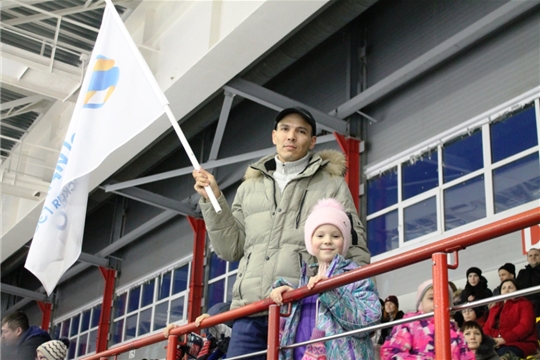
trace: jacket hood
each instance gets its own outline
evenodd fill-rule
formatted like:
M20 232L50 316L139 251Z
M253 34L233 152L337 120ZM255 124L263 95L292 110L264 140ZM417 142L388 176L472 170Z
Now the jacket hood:
M483 335L481 343L476 351L476 359L488 359L495 355L496 355L495 349L494 349L496 344L494 339L491 337L487 335Z
M51 339L49 333L36 326L32 326L25 332L24 332L19 340L19 344L21 344L28 339L36 337L41 336L49 340Z
M321 165L325 171L331 175L338 176L343 176L347 170L346 161L344 154L336 150L329 149L318 152L309 152L310 157L309 164L320 160ZM271 171L276 169L275 159L275 152L274 154L268 155L248 167L244 176L244 180L260 177L264 175L260 171Z

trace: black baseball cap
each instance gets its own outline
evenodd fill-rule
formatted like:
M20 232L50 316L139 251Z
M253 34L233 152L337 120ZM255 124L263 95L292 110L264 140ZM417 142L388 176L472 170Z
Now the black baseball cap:
M312 128L312 136L316 136L316 122L314 118L311 113L307 110L301 107L291 107L281 110L283 111L279 112L275 118L275 122L274 129L275 131L277 128L277 124L286 116L290 114L297 114L301 116L305 121L309 123Z

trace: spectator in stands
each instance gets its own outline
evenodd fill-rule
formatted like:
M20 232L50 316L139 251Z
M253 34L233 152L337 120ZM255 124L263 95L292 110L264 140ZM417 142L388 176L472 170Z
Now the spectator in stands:
M400 319L402 319L404 315L403 311L399 310L399 302L397 296L391 295L386 298L384 302L383 315L381 321L383 323L385 323ZM389 327L381 330L381 335L379 339L379 345L382 345L387 337L391 334L393 327Z
M540 285L540 266L538 266L540 263L540 249L532 248L528 251L527 258L528 265L526 265L524 269L520 270L516 281L520 289L528 288ZM527 296L527 297L533 304L535 307L535 316L538 317L540 316L540 292Z
M433 317L400 325L394 327L391 334L386 340L381 349L381 360L410 359L422 359L424 360L435 359L434 338L435 326ZM406 318L425 313L434 311L433 288L433 282L431 279L424 282L418 287L416 304L417 312L409 313L403 317ZM450 327L451 355L451 359L455 360L474 359L474 354L468 350L462 334L458 332L455 323L451 322ZM449 300L451 306L452 304L451 288L449 286Z
M461 312L463 317L463 321L466 322L473 321L477 322L480 326L484 325L487 319L487 311L484 311L485 307L474 307L476 308L471 308L463 309Z
M283 276L295 282L301 277L299 257L309 263L316 261L307 253L303 240L303 228L310 209L322 198L331 197L337 198L345 207L352 219L354 231L353 238L358 241L352 244L346 257L361 265L370 263L370 256L365 239L365 230L358 217L351 194L343 176L346 170L346 162L343 153L334 150L312 151L316 143L316 121L308 111L299 107L283 109L275 118L272 140L276 148L276 154L268 155L248 167L242 184L238 187L233 204L229 206L213 175L203 169L193 171L195 189L201 196L199 203L205 222L208 236L214 249L220 258L227 261L240 261L237 277L233 289L232 309L258 301L268 296L273 283ZM234 323L228 357L236 356L267 349L267 314L237 319ZM205 186L210 186L222 209L221 213L216 213L209 201Z
M493 338L484 334L482 327L477 322L473 321L466 321L461 328L461 331L467 343L468 348L475 354L475 360L498 360L500 359L495 350L495 346L496 344Z
M467 278L467 282L465 287L460 296L461 298L461 304L465 303L488 298L492 296L492 292L487 286L487 279L482 276L482 270L476 267L471 267L466 271Z
M34 360L36 357L36 349L42 344L51 340L50 334L36 326L30 326L28 318L24 312L17 311L2 318L2 333L1 337L2 343L2 359L7 360Z
M517 356L522 358L535 353L538 346L538 338L536 333L535 322L534 307L532 303L524 298L513 298L497 303L490 309L488 319L483 327L484 333L495 338L496 344L497 352L501 359L513 359ZM501 284L501 294L506 294L517 291L518 287L514 279L506 279Z
M381 308L377 291L373 282L368 278L344 286L307 297L293 304L291 314L283 325L280 344L284 346L309 340L313 336L317 338L341 333L376 324L380 321ZM333 276L345 273L359 267L355 263L344 258L351 243L351 223L342 204L334 198L320 200L313 208L305 223L305 244L307 251L317 259L317 264L308 267L306 263L302 262L302 274L298 286L307 286L310 290L319 282ZM374 359L373 345L368 333L338 338L325 343L327 358L335 360L362 359ZM269 297L277 304L283 304L282 294L297 287L286 279L281 278L274 285ZM280 352L280 359L302 359L307 347L298 347L293 349L285 349ZM316 270L316 274L307 274L311 270Z
M64 360L67 354L67 350L70 344L68 339L63 338L59 340L52 340L44 343L40 345L37 349L37 353L36 360Z
M504 280L509 279L514 279L515 277L515 267L516 266L511 263L505 263L505 264L501 266L498 270L498 274L501 284ZM493 290L493 295L495 296L500 295L500 285Z

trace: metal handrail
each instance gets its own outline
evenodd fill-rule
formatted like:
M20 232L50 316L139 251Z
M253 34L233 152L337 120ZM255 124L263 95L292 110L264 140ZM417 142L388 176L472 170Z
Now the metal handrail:
M344 285L429 259L436 253L451 253L479 243L535 225L540 224L540 207L532 209L476 228L421 247L390 258L381 260L354 270L325 280L318 283L311 289L302 287L283 294L283 302L288 303L296 301L308 296L340 287ZM197 327L194 322L177 327L170 331L169 340L174 338L174 345L178 336L239 318L265 312L272 305L277 307L271 299L267 298L254 303L207 318ZM100 360L146 346L166 340L161 333L135 340L96 354L85 357L84 360ZM510 298L509 294L475 302L467 305L473 306L477 304L492 302L496 299ZM519 294L527 292L525 290L520 290ZM435 301L436 306L438 300L436 296ZM443 310L449 312L449 307ZM449 321L449 314L445 320ZM424 314L428 318L430 314Z

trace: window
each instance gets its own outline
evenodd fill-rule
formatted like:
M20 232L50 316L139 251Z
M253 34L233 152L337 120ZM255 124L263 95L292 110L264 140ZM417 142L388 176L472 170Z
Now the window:
M540 199L539 121L536 116L535 99L524 99L501 116L481 119L474 124L467 123L467 128L454 129L455 136L446 136L444 141L435 138L432 146L426 146L424 150L411 150L412 155L402 156L392 163L387 161L386 168L371 167L367 175L367 230L368 246L373 256L440 234Z
M232 291L234 283L236 280L236 275L238 267L238 262L228 262L219 258L215 252L212 252L210 256L209 266L209 270L208 293L206 297L206 303L207 309L218 303L232 300Z

